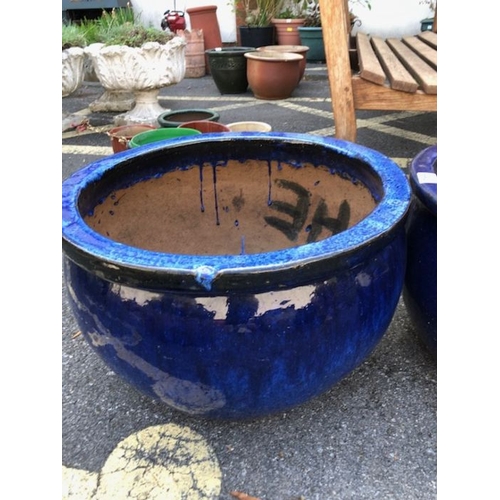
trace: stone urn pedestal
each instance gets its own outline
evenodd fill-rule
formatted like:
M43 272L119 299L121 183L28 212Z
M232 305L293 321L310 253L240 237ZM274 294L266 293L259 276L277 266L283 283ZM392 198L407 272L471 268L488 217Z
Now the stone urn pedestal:
M147 42L142 47L136 48L120 45L106 46L100 43L92 44L84 50L92 60L97 77L105 89L111 89L116 92L133 92L135 102L132 108L128 111L115 117L115 125L138 124L156 125L158 116L167 110L158 103L158 96L160 89L180 82L185 77L185 52L186 40L181 37L174 37L165 44L154 42Z

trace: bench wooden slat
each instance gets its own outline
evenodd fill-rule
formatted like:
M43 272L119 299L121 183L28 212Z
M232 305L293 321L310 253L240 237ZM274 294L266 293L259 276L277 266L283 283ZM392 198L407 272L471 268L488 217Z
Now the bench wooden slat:
M377 55L390 83L391 89L414 93L418 89L419 85L418 83L399 60L382 38L376 37L372 37L371 42L375 52Z
M387 39L387 43L398 57L408 70L415 78L419 83L424 91L429 94L437 94L437 72L420 58L400 40L396 39Z
M429 64L433 68L437 71L437 50L436 50L418 38L419 37L411 36L409 37L405 37L402 39L405 44L415 52L418 56Z
M354 92L354 101L356 109L363 110L379 110L382 99L384 103L384 110L428 111L437 111L437 94L427 94L418 89L415 93L401 92L396 91L387 85L378 85L363 79L359 75L352 76L352 84Z
M369 38L366 34L358 32L356 38L358 57L361 77L376 84L383 85L387 79L383 69L378 60L371 46Z
M437 33L435 33L431 31L425 31L417 35L418 38L437 50Z

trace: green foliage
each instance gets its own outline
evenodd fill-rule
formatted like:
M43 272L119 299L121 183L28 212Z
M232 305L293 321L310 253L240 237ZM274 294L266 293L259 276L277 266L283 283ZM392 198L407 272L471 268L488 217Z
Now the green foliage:
M71 33L78 33L81 40L83 38L85 44L80 46L89 45L93 43L102 43L106 45L126 45L132 47L141 47L145 42L154 41L164 44L168 42L175 35L170 32L150 27L145 27L137 23L133 10L130 5L125 8L114 9L110 12L103 10L101 16L96 19L85 19L76 24L70 24L63 28L63 48L65 48L65 31L71 29Z
M71 47L79 47L84 48L87 44L87 40L84 34L81 30L79 26L74 24L62 24L62 51Z
M305 22L304 26L309 27L321 27L321 20L319 2L318 0L303 0L306 5L304 10L305 14ZM370 0L348 0L348 6L357 5L365 7L371 10L371 5Z
M300 19L306 17L307 5L307 0L284 0L282 5L282 9L280 13L275 17L278 19Z
M151 27L145 27L141 25L136 25L129 23L113 26L112 26L103 33L99 33L100 41L106 45L126 45L132 47L140 47L145 43L150 41L165 44L174 37L174 34L170 32L161 30Z
M271 19L276 17L280 11L283 4L284 0L241 0L241 4L245 13L245 22L247 26L269 26L271 23Z

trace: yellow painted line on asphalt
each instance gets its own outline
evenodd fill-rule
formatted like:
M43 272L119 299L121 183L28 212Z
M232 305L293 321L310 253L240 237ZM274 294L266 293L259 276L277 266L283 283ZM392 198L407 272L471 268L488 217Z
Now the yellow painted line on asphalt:
M95 146L88 146L66 145L62 145L62 154L88 155L103 156L107 156L114 153L111 146L107 147Z
M220 495L222 480L222 473L215 453L203 437L188 427L174 424L167 424L149 427L132 434L120 442L111 453L99 473L67 468L63 466L63 493L62 500L109 500L118 499L143 500L175 500L179 499L202 500L212 500Z

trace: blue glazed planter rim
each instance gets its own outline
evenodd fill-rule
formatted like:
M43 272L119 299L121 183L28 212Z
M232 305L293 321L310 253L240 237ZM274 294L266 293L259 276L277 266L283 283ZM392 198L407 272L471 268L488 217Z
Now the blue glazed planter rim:
M352 253L364 246L374 244L391 236L394 229L405 221L409 206L411 191L405 175L395 163L384 155L368 148L345 141L306 134L278 132L232 132L231 134L211 133L177 138L145 145L107 157L90 164L76 172L64 181L62 188L63 248L68 257L81 264L84 259L88 267L96 266L97 273L112 273L114 278L127 280L127 270L148 272L157 278L158 284L151 278L151 289L158 287L162 276L176 276L174 286L200 291L223 292L232 281L244 287L248 280L256 280L263 284L268 283L271 278L277 282L292 270L312 268L316 272L324 266L324 260ZM85 187L97 181L107 172L119 165L130 161L142 155L180 147L196 146L200 140L209 142L250 141L258 143L264 141L283 141L321 146L339 154L368 163L381 180L385 192L373 211L358 223L343 232L317 242L265 253L237 255L184 255L155 252L132 247L111 240L96 232L85 223L78 208L78 200Z
M437 157L437 146L433 145L423 150L416 155L410 164L409 171L410 184L413 191L420 201L435 215L437 215L437 173L434 167Z

